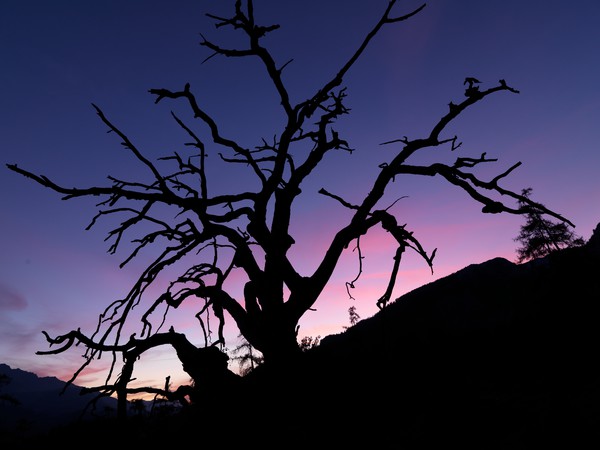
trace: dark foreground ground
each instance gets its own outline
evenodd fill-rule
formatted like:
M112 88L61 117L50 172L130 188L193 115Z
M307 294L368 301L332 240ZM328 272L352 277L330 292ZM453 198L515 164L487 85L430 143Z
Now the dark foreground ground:
M465 449L600 449L600 372L597 361L600 347L600 239L595 238L584 248L567 250L521 266L500 258L469 267L401 297L372 318L364 320L340 335L327 337L296 366L274 372L264 367L245 380L245 388L228 398L225 407L206 416L190 412L162 419L129 419L125 424L112 420L58 429L47 435L29 439L26 445L15 441L2 448L29 448L56 443L65 448L111 445L160 447L164 446L241 445L292 448L367 445L371 448L426 449L458 448Z

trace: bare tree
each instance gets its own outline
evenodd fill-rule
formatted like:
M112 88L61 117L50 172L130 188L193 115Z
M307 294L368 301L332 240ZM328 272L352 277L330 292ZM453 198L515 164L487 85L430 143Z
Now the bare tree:
M247 342L264 356L264 366L281 367L302 355L297 336L299 319L312 308L330 279L343 252L354 243L360 251L360 238L380 226L398 243L389 278L376 305L383 309L389 301L404 251L415 251L432 271L436 249L428 253L411 230L391 213L392 204L379 206L386 190L403 175L440 176L482 205L482 213L523 214L523 208L513 208L496 198L512 199L533 206L530 198L501 187L500 182L522 164L518 162L486 182L475 174L476 168L498 161L483 154L473 157L458 157L451 165L439 162L428 165L411 164L414 154L441 147L453 152L461 146L457 136L446 136L446 128L462 113L492 95L519 92L502 80L484 89L476 78L466 77L459 101L449 103L448 111L420 138L399 137L381 143L394 149L386 161L379 164L377 173L359 202L353 202L341 194L321 188L318 193L331 201L333 214L345 209L350 218L341 226L318 258L315 271L305 276L296 269L287 255L295 242L289 231L294 219L293 206L302 195L305 182L330 152L354 152L335 126L348 112L344 79L384 27L393 27L417 15L426 5L402 14L396 13L398 0L390 0L380 17L348 59L306 99L294 104L282 75L288 64L277 61L261 42L280 25L260 25L254 15L253 1L237 1L229 17L208 14L218 29L230 28L246 37L246 47L228 48L202 37L201 46L210 51L209 57L254 58L264 67L280 102L283 126L272 134L273 138L249 146L226 135L211 113L202 107L189 83L181 89L149 89L156 103L169 101L184 102L194 125L173 114L195 153L189 157L177 152L154 163L94 104L99 118L153 176L149 182L109 178L109 186L67 187L44 176L8 163L8 168L62 195L64 199L99 196L101 208L88 227L106 217L123 217L106 239L112 240L109 251L116 252L125 234L135 233L135 247L122 263L122 267L147 248L158 248L158 257L150 261L125 298L113 301L101 312L96 331L91 335L76 329L56 337L43 332L52 349L38 354L59 354L78 344L86 349L84 363L69 381L73 381L89 363L106 352L114 358L105 384L95 389L105 395L119 394L119 414L126 414L125 399L129 393L143 391L127 387L133 378L134 364L144 352L160 345L172 345L193 383L173 391L147 387L145 392L162 393L167 398L189 399L191 391L205 387L213 393L227 389L232 379L223 350L225 320L232 319ZM206 161L207 154L218 154L230 167L245 166L255 180L247 189L230 194L212 195ZM168 312L198 298L203 302L196 315L204 335L204 343L195 346L185 335L174 330L161 331ZM167 268L192 260L157 298L148 298L147 289ZM227 288L232 274L242 272L244 279L243 298L235 298ZM146 304L136 334L129 334L126 327L141 304ZM562 216L537 204L539 213L570 223ZM123 361L117 379L112 383L119 361ZM211 323L217 322L216 338Z
M514 240L520 243L520 246L517 250L517 262L520 263L533 259L543 257L551 253L565 248L581 246L585 244L585 240L573 232L565 222L555 222L544 217L543 213L538 206L526 203L520 199L519 204L525 212L526 222L520 227L520 231L518 235ZM522 190L522 196L529 199L533 188L527 188Z

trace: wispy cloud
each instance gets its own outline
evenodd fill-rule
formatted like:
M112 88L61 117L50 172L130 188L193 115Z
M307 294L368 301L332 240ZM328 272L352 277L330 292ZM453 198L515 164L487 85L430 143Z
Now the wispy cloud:
M39 331L31 329L26 329L19 324L10 320L2 320L0 323L1 324L0 335L0 339L2 343L1 349L7 348L11 349L12 353L16 355L21 354L27 351L39 337Z
M0 311L20 311L26 309L28 304L26 298L20 293L14 289L12 287L2 283L0 283Z

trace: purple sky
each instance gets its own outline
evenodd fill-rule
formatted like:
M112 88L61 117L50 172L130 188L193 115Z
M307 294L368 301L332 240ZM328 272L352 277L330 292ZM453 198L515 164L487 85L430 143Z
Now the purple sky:
M11 162L70 186L107 185L106 175L135 180L139 165L99 120L90 103L96 103L152 160L182 149L187 140L170 116L171 109L192 124L188 110L174 101L155 104L148 88L181 89L187 82L227 135L252 147L280 132L282 115L264 72L252 61L215 58L202 65L208 51L199 46L201 32L215 41L232 37L216 30L204 12L230 13L229 1L141 0L90 2L29 0L0 2L1 109L0 236L0 363L67 380L82 361L78 350L57 357L35 356L35 351L48 349L41 331L56 335L76 327L92 331L99 313L112 301L125 295L147 260L140 259L123 269L117 267L128 253L107 254L106 232L116 225L108 219L89 231L84 230L97 210L92 200L60 201L60 196L4 168ZM500 160L480 173L489 179L521 160L523 165L501 184L516 191L532 186L533 198L574 221L578 235L588 239L600 218L600 157L597 134L600 124L600 3L594 0L564 1L544 0L433 0L412 20L385 28L345 79L351 111L336 127L357 151L332 155L304 189L306 196L296 211L294 260L302 272L309 273L346 212L336 202L315 193L321 186L350 200L364 197L377 167L399 148L378 144L407 135L410 139L423 136L446 113L449 102L463 99L463 78L473 75L487 88L504 79L521 94L499 93L468 111L447 130L447 137L457 134L463 146L453 154L444 146L425 158L452 161L458 156L478 157L483 152ZM487 215L467 195L439 179L409 177L395 181L385 199L389 202L406 195L392 210L429 251L438 248L433 277L423 260L411 254L404 258L394 297L466 266L500 256L513 260L522 217ZM265 24L278 23L282 26L267 42L279 64L294 58L284 71L293 102L304 100L338 71L376 21L388 2L376 0L256 0L256 17ZM354 304L362 319L376 313L375 301L384 292L395 248L384 232L363 238L363 274L349 300L344 283L353 279L358 268L356 253L349 248L323 297L301 322L300 337L338 333L349 323L347 309ZM157 351L155 361L136 374L142 383L172 374L174 358L168 351ZM239 177L216 170L209 174L216 189L234 190ZM192 308L180 312L180 330L198 335ZM83 385L97 383L97 365L76 381ZM397 14L407 13L422 3L410 0L399 3ZM229 348L235 347L237 333L232 328Z

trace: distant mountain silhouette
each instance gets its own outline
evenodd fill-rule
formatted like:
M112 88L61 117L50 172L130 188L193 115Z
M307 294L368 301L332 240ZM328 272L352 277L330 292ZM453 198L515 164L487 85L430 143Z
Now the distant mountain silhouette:
M89 411L84 414L85 406L92 397L88 395L80 396L81 387L74 385L69 386L61 396L66 383L54 377L40 377L30 372L12 368L5 364L0 363L0 375L6 376L7 383L0 385L0 393L16 401L0 401L0 433L16 430L26 434L45 432L57 426L65 425L81 419L88 419L98 416L114 415L116 410L116 400L111 398L104 398L99 401L95 411Z

